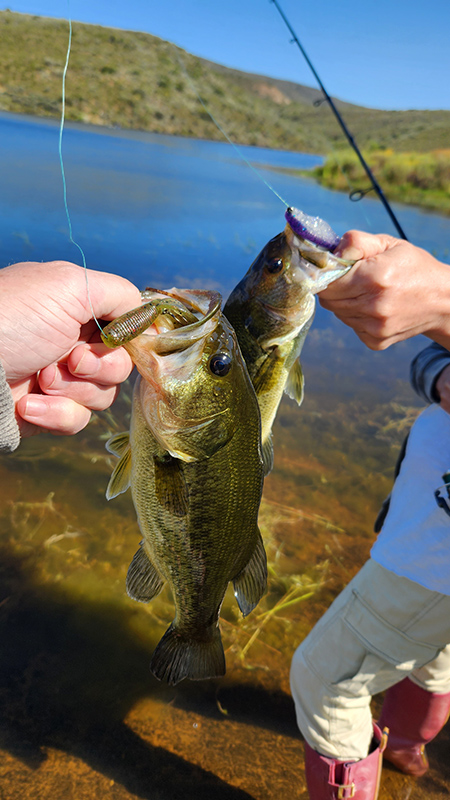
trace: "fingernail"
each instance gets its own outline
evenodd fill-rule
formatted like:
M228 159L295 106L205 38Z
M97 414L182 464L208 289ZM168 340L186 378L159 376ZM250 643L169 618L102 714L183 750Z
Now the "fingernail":
M46 368L46 384L47 384L46 388L48 389L52 388L58 374L58 370L57 370L56 366L50 365L50 366Z
M364 255L363 251L358 248L351 246L345 247L345 245L342 249L338 247L335 252L337 256L345 260L352 261L358 261L362 259Z
M30 417L34 419L38 419L45 415L47 411L47 403L45 398L41 396L37 395L30 395L26 401L26 405L24 413L28 417Z
M97 357L86 347L77 365L72 371L73 375L86 376L91 376L95 375L98 371L99 367L99 361Z

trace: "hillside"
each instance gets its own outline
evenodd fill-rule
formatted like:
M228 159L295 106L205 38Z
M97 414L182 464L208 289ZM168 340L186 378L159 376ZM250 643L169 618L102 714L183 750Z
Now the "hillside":
M223 136L213 123L197 97L192 85L230 137L238 143L325 154L338 144L344 144L343 134L326 104L315 107L312 102L322 96L319 90L289 82L241 72L195 57L152 35L78 23L74 23L72 48L66 86L66 115L68 120L208 139L222 140ZM59 117L61 110L61 82L68 41L68 21L1 11L0 16L0 110L43 116ZM337 101L351 131L361 146L393 147L397 151L425 151L448 146L450 111L382 111L363 108Z

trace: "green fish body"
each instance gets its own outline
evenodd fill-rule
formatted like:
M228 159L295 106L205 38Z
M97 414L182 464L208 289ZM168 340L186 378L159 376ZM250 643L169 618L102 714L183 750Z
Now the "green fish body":
M106 493L109 499L130 487L143 540L128 570L127 591L136 600L148 602L168 583L172 591L176 611L174 620L153 653L151 668L156 677L174 685L184 678L201 679L225 674L225 660L219 628L219 612L228 583L232 581L240 609L245 616L255 607L265 590L267 574L265 551L257 524L263 477L258 403L231 326L220 312L220 301L211 301L212 293L171 291L182 301L193 304L195 299L204 307L198 323L171 330L162 329L159 335L141 335L125 345L140 372L134 391L130 432L111 439L107 448L120 456ZM211 313L204 313L209 295Z
M273 463L272 426L284 391L300 405L304 395L304 380L299 358L307 334L313 320L315 309L315 294L349 270L352 264L336 257L323 248L301 238L287 224L285 230L267 243L244 277L231 293L222 311L233 326L257 396L261 412L262 440L265 474L269 473Z

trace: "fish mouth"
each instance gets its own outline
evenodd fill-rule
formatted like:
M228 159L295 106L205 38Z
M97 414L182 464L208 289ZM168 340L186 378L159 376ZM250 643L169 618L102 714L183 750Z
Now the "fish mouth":
M332 282L347 273L355 262L342 259L335 255L329 250L302 237L292 229L288 221L284 232L292 253L292 271L294 283L306 282L310 291L314 294L323 290Z
M187 462L197 460L202 455L199 443L186 447L185 435L191 436L217 423L220 417L229 416L229 408L225 407L213 413L196 417L178 415L172 405L171 397L189 380L201 362L206 343L214 333L220 321L222 297L218 292L182 289L158 290L147 288L141 295L144 303L160 298L169 296L182 303L188 311L198 317L197 321L180 327L171 327L170 314L158 317L150 334L143 333L126 344L142 378L139 389L143 411L148 424L159 444L174 457Z
M187 380L201 359L205 343L215 331L220 321L221 309L221 296L218 292L195 290L174 289L166 290L145 289L142 295L143 302L147 303L157 299L171 297L183 304L185 308L198 318L195 322L177 327L170 327L170 316L164 315L157 318L151 329L145 331L129 341L124 345L141 375L147 383L151 385L157 396L161 397L164 393L160 381L160 376L169 372L174 378L182 381Z
M168 290L158 290L147 287L141 294L143 301L148 302L154 299L166 296L172 297L185 305L188 310L198 317L196 322L169 330L162 327L158 330L158 319L156 323L156 335L151 336L151 341L147 342L151 351L159 355L166 355L184 350L213 332L217 326L220 316L222 299L220 293L213 291L194 290L173 288Z

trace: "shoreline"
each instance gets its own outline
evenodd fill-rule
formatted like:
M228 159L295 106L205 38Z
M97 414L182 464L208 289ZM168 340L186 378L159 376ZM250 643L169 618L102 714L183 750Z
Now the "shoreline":
M381 187L386 198L391 202L413 207L446 217L450 217L450 191L442 185L447 179L440 180L432 163L434 151L425 154L417 153L408 153L388 154L384 161L382 171L379 163L370 163L370 155L363 154ZM306 179L312 180L327 189L349 195L361 191L364 195L370 192L373 199L377 196L373 189L369 188L369 179L353 151L345 151L346 154L351 153L346 163L342 163L339 153L325 156L323 165L307 169L295 169L270 167L270 169ZM418 162L418 168L414 169L406 176L407 180L398 179L398 163L407 157ZM421 176L421 165L428 159L428 173L425 177ZM450 152L445 159L444 170L450 174ZM383 173L390 173L390 180ZM420 183L430 183L424 186Z

